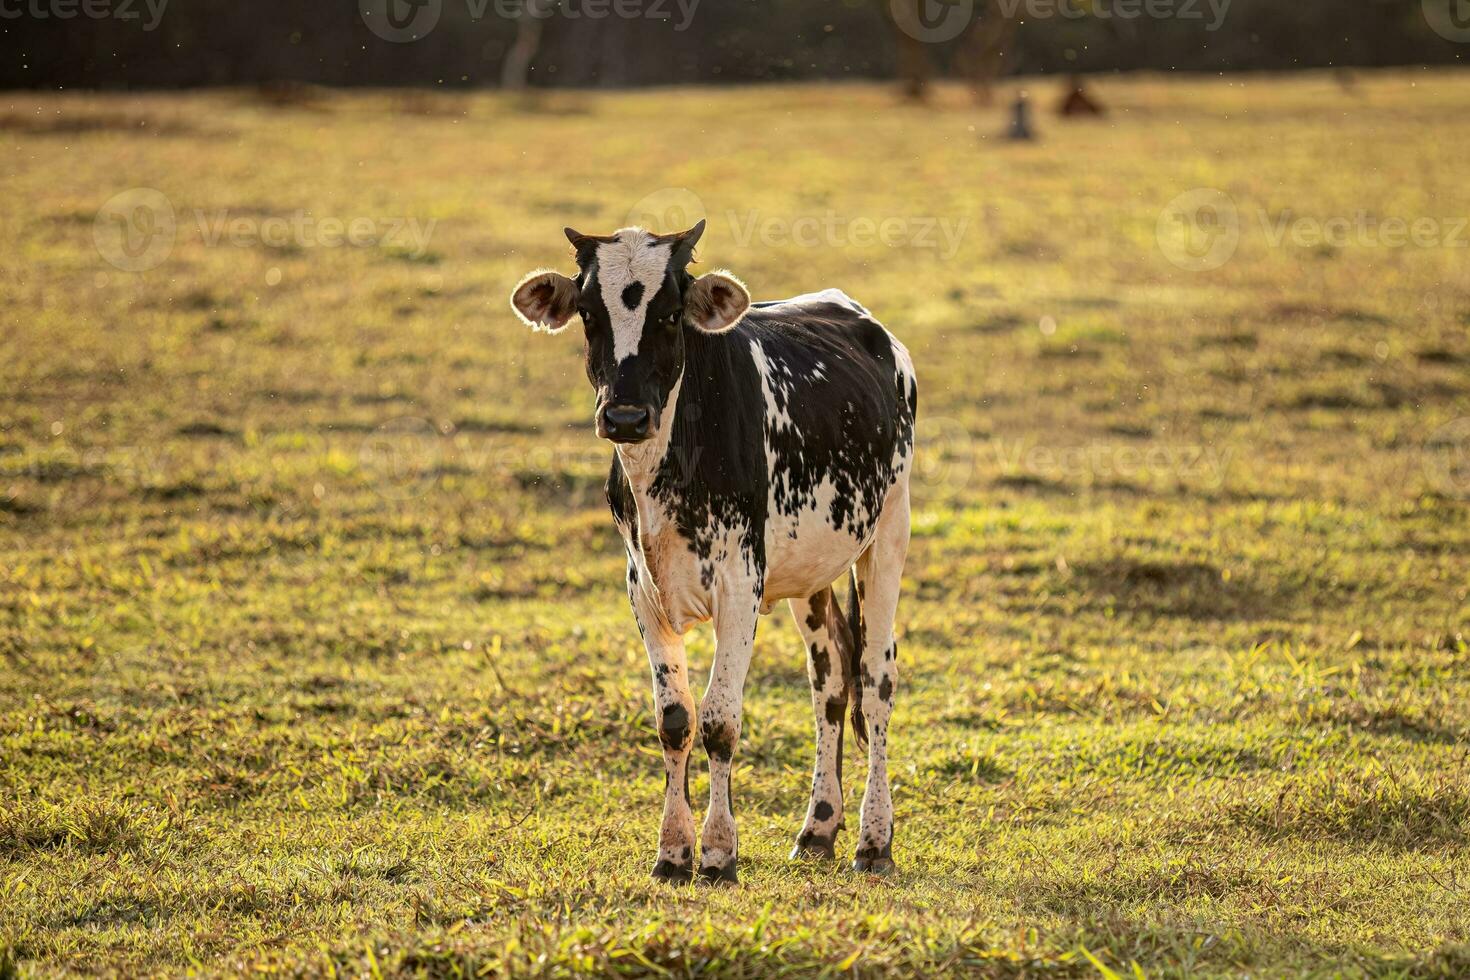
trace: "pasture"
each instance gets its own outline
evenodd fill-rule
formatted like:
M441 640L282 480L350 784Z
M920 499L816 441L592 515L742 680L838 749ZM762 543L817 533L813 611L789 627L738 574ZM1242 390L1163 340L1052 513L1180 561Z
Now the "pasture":
M1364 76L1347 92L1330 76L1100 80L1108 118L1067 124L1042 111L1038 143L1002 141L1003 109L979 110L955 90L918 109L869 84L506 97L459 93L6 94L0 103L6 196L0 253L0 974L232 972L467 975L880 973L1463 976L1470 971L1470 421L1470 186L1470 75L1401 70ZM570 268L562 225L602 234L644 213L686 223L708 215L698 269L731 268L761 300L839 285L870 308L912 349L920 379L920 456L892 739L897 875L887 880L848 872L861 784L848 754L848 821L835 866L788 862L810 786L812 724L801 644L783 605L758 633L734 782L742 861L740 887L668 887L649 880L663 786L646 659L625 601L622 548L601 495L610 451L594 438L578 333L531 335L508 311L508 289L532 267ZM700 686L713 644L706 629L689 648ZM1181 225L1170 205L1189 193L1209 212ZM705 759L695 748L693 798L702 817Z

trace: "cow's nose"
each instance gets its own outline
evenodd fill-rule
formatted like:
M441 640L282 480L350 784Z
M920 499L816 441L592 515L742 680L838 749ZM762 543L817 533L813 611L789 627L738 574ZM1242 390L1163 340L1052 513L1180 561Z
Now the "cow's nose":
M648 408L626 405L615 405L605 408L603 414L608 437L616 441L638 440L647 436L650 422L650 414Z

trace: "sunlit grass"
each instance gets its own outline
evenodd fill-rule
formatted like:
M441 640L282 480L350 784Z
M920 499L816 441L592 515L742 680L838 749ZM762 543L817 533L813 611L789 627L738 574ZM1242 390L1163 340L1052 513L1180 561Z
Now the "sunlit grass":
M7 189L0 271L0 971L125 973L241 970L522 974L827 971L1081 976L1128 973L1459 975L1470 972L1470 648L1470 473L1463 465L1470 402L1470 269L1465 248L1273 245L1276 217L1467 217L1470 81L1450 72L1368 75L1347 95L1328 77L1101 81L1108 119L1067 125L1043 113L1037 145L1000 141L1002 119L947 91L925 110L863 85L500 98L359 93L283 110L231 91L182 96L7 95L0 117ZM566 264L563 224L605 233L641 207L692 221L685 189L710 217L701 266L734 269L762 299L839 285L875 311L914 351L921 380L921 462L901 628L904 665L892 740L899 876L883 881L785 860L806 803L812 735L800 646L783 610L759 634L735 785L744 866L739 889L666 888L648 881L663 783L643 655L623 594L621 548L600 496L608 453L593 438L577 337L529 335L505 308L508 286L531 267ZM1167 203L1202 186L1227 193L1242 219L1238 249L1220 269L1191 273L1169 262L1155 236ZM111 197L134 186L158 189L175 209L178 239L159 265L129 273L98 254L93 219ZM263 221L434 222L424 246L260 242ZM892 219L898 245L853 243L856 222ZM914 240L929 222L963 230L951 251ZM219 220L244 219L242 245L208 239ZM703 670L713 642L701 632L690 647ZM792 240L799 219L817 224L815 244Z

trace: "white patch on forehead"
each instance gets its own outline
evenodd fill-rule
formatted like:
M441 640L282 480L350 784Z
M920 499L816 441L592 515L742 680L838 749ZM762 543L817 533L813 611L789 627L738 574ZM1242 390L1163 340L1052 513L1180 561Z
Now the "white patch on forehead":
M615 241L598 245L596 249L597 277L602 298L610 319L613 335L615 361L620 362L637 352L649 302L662 286L666 275L671 249L670 243L651 245L653 236L638 227L617 231ZM637 306L630 310L623 301L624 290L636 281L643 287Z

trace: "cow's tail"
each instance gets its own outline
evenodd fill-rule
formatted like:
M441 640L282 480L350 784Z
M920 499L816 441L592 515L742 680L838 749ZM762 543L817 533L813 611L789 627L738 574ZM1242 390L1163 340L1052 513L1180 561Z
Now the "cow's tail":
M849 584L842 666L844 686L848 694L851 711L852 732L857 747L864 750L867 745L867 729L862 707L861 659L863 642L862 611L857 579L853 570L849 569ZM834 592L833 605L837 605Z

